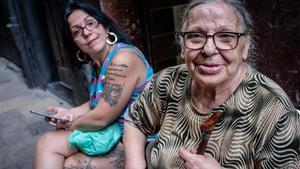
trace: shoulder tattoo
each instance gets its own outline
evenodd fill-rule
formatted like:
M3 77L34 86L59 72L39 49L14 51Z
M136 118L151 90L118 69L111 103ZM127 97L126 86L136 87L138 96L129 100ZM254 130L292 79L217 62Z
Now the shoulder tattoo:
M105 101L106 102L111 106L116 106L120 97L121 97L123 90L123 86L125 85L121 85L126 83L126 79L127 77L125 72L129 65L116 63L115 62L111 62L110 65L107 70L106 74L106 78L104 87L103 92L102 94Z

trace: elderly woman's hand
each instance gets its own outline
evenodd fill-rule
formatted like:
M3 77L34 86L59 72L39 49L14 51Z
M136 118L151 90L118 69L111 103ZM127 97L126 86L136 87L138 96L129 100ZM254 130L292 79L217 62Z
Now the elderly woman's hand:
M194 150L188 151L182 148L180 148L179 151L179 156L185 161L184 165L186 169L220 169L222 168L220 165L212 156L208 155L200 155L196 154L196 150Z

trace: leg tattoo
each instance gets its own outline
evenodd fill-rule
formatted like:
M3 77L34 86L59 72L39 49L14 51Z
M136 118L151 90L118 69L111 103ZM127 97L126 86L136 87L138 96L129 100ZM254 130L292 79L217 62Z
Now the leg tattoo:
M95 169L96 167L91 165L92 159L93 159L92 157L89 161L84 161L82 163L79 159L77 166L70 165L72 166L69 167L64 167L64 169Z

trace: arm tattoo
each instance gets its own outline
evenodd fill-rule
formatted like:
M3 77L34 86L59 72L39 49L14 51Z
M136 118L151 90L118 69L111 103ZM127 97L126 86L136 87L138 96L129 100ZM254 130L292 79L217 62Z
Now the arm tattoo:
M123 86L119 84L125 83L127 77L125 73L124 75L124 70L128 68L129 67L125 64L120 64L114 63L112 62L108 68L106 74L106 82L102 94L105 101L106 102L111 106L116 106L120 97L121 97L123 90Z
M112 84L108 83L109 84L106 84L103 90L103 97L106 102L111 106L116 106L121 95L123 90L123 87L120 85L116 84Z
M124 70L128 68L129 67L125 64L117 64L112 62L108 68L107 70L106 77L107 78L112 81L115 81L115 78L123 78L123 79L127 78L126 73L124 76Z
M128 65L124 64L120 64L114 63L112 61L111 66L121 67L126 68L128 68Z

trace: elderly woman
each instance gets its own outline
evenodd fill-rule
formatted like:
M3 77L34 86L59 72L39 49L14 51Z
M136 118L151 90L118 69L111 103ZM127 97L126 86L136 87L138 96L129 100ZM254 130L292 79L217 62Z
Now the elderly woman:
M136 102L130 107L129 111L125 116L125 127L124 144L126 165L127 169L139 169L147 167L163 169L167 168L210 169L226 168L231 169L269 169L300 168L299 147L300 126L299 115L284 91L274 82L247 64L246 60L251 56L252 43L252 24L249 14L238 0L194 0L188 6L183 18L183 23L180 34L181 52L181 57L185 60L185 64L168 68L157 73ZM204 155L194 153L205 136L201 131L201 125L215 112L221 112L222 116L215 126L210 136ZM150 159L146 161L144 157L144 148L146 135L159 132L157 140L150 151Z

